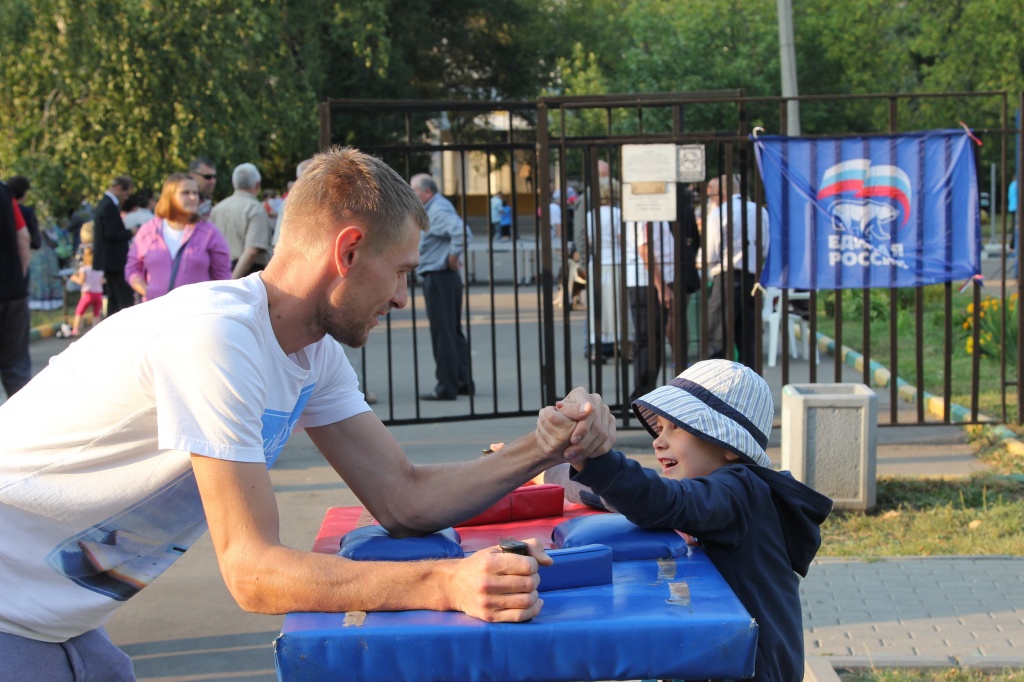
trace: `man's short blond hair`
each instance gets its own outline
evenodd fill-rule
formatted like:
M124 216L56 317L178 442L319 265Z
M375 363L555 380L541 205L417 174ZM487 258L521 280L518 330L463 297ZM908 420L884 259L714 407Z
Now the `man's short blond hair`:
M288 195L281 231L280 247L314 254L328 247L340 225L354 222L366 230L368 247L377 254L405 239L409 217L413 219L421 230L429 231L429 221L417 194L397 173L380 159L349 147L332 147L314 156Z

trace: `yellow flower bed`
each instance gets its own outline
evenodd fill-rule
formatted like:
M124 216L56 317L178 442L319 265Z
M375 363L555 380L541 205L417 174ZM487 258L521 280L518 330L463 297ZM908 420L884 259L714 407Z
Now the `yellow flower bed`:
M1004 336L1002 332L1003 317L1002 299L987 296L980 302L980 306L976 311L974 303L967 304L966 313L962 326L966 333L965 349L968 355L975 354L974 325L978 325L978 351L984 356L998 358L1004 350L1003 346ZM1005 315L1006 319L1005 350L1007 360L1016 362L1018 319L1018 293L1013 293L1006 301Z

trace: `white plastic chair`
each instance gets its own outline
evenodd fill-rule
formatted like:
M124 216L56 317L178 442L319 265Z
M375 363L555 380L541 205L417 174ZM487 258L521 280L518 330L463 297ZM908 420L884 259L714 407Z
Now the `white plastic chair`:
M781 303L782 289L775 287L765 287L763 295L762 322L767 331L767 358L769 367L774 367L777 363L782 318ZM789 331L789 341L792 357L796 358L795 336L791 323L786 327Z
M790 332L792 335L794 323L800 332L800 346L803 350L803 358L810 360L811 355L810 351L812 344L810 337L810 327L807 319L800 315L790 311ZM810 291L796 291L792 290L788 293L787 300L792 301L801 300L810 301ZM817 343L813 342L815 364L819 364L819 356ZM794 347L791 340L791 348L795 348Z
M801 316L791 311L782 311L782 289L775 287L766 287L764 290L762 314L762 320L767 332L767 352L768 366L773 367L777 364L778 354L781 338L783 314L786 314L786 329L789 336L789 345L791 357L795 359L799 358L799 349L803 348L803 357L810 359L810 336L808 322ZM809 292L790 292L787 300L809 300ZM800 330L800 344L798 347L795 330L798 326ZM814 362L818 362L817 345L815 351Z

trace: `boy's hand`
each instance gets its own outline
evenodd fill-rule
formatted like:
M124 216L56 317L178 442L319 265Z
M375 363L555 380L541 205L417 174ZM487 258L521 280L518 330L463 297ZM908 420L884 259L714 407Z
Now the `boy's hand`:
M501 552L498 546L478 551L457 563L451 585L453 599L458 609L469 615L488 622L520 622L536 617L544 602L538 598L537 588L539 584L538 565L551 565L553 561L534 539L527 539L530 557Z
M565 453L577 422L562 410L564 403L560 400L556 405L543 408L539 413L535 435L539 447L546 456L559 462L564 461ZM576 411L585 418L584 411L588 413L593 409L588 403L585 408L581 405L576 405Z
M582 468L585 459L606 454L615 443L615 420L599 394L590 394L580 387L554 406L544 408L539 414L536 432L538 443L543 451L551 457L567 461L577 468Z

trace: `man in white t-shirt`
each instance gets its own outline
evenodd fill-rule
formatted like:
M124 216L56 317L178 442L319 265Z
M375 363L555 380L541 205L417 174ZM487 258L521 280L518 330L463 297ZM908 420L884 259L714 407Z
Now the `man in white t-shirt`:
M632 401L653 390L662 383L658 375L664 359L664 347L666 336L666 310L671 307L673 293L669 285L674 281L674 240L669 222L629 222L626 227L626 241L627 293L634 329L632 369L633 373L633 389L630 395Z
M317 156L290 194L277 254L265 270L238 280L191 284L105 321L58 356L21 391L0 407L0 574L0 678L6 682L71 678L72 660L114 681L134 679L130 660L108 640L102 626L115 609L158 576L209 528L225 584L242 609L271 614L299 611L457 610L488 621L525 621L539 613L537 566L551 561L535 542L528 557L481 550L462 560L387 563L354 561L282 546L276 501L268 472L293 429L301 427L370 512L394 536L425 534L466 520L549 466L612 446L615 423L600 399L577 388L568 399L583 402L542 409L536 431L506 445L499 456L452 464L414 466L365 401L340 343L360 347L383 315L408 303L407 276L417 267L419 235L429 225L419 199L402 179L381 161L350 149L331 149ZM578 422L571 444L557 435L568 418Z
M730 178L724 175L708 183L707 191L709 196L721 194L721 205L707 211L705 234L709 272L713 282L708 302L708 328L706 332L712 358L735 359L751 368L756 368L755 339L760 332L756 327L755 300L752 293L757 281L757 266L767 255L770 234L767 209L741 195L741 177L737 174ZM730 323L733 327L735 349L726 347L727 329ZM727 319L728 297L732 297L732 320ZM728 274L732 270L732 289L727 290ZM699 253L696 263L703 262ZM731 188L731 197L727 196Z

